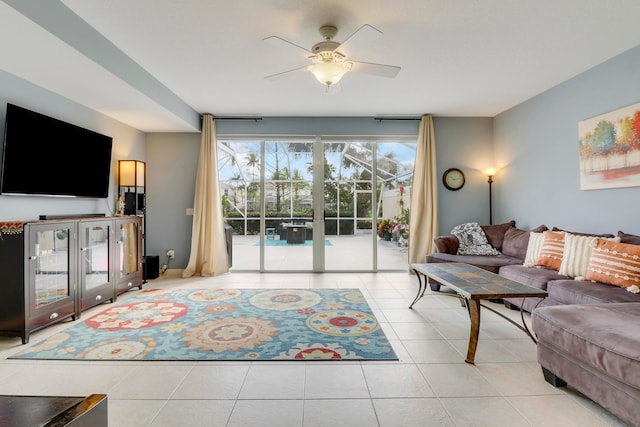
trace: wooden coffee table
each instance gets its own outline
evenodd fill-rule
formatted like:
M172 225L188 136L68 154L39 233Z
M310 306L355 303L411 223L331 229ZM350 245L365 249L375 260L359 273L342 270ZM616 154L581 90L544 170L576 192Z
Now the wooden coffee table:
M491 307L481 304L480 300L488 300L519 297L525 298L530 297L546 298L548 292L516 282L477 267L463 263L426 263L424 264L411 264L411 268L415 272L419 282L418 294L409 308L412 308L417 301L424 296L430 278L434 280L455 292L457 297L461 299L467 307L471 322L468 350L465 362L473 364L477 347L480 325L480 307L484 307L510 322L526 333L535 343L536 341L525 322L523 310L521 309L522 326Z

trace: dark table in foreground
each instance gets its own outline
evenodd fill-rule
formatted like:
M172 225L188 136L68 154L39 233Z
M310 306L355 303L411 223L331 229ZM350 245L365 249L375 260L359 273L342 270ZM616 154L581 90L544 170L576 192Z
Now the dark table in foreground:
M454 291L465 303L469 313L471 322L468 350L465 362L473 364L477 346L480 324L480 307L484 307L517 326L536 342L533 336L527 327L521 310L522 325L517 324L509 318L487 306L481 304L480 300L488 300L519 297L525 298L530 297L546 298L548 292L516 282L474 266L463 263L428 263L424 264L411 264L411 268L415 272L419 282L418 294L410 306L410 309L423 296L427 288L429 278L434 280ZM424 275L425 281L421 280Z
M107 396L103 394L93 394L86 397L31 396L18 396L0 395L0 426L25 427L45 426L50 427L107 427Z

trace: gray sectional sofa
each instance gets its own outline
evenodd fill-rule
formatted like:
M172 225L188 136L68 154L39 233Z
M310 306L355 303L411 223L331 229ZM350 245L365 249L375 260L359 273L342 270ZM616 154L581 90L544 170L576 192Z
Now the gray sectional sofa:
M505 300L505 305L511 308L522 308L531 313L532 328L537 337L537 355L545 380L555 386L564 386L568 384L631 425L640 427L640 317L640 294L629 292L624 288L603 283L569 277L549 268L524 266L531 231L542 232L548 230L544 225L529 231L516 228L514 220L504 224L482 227L488 241L502 255L458 255L458 239L454 236L440 236L433 240L438 252L426 256L426 262L465 262L495 273L507 278L547 291L549 296L541 301L534 298ZM621 243L640 245L640 236L617 232ZM431 290L438 290L439 284L431 282ZM598 237L613 237L613 235L604 235ZM590 235L586 233L573 233L581 235Z

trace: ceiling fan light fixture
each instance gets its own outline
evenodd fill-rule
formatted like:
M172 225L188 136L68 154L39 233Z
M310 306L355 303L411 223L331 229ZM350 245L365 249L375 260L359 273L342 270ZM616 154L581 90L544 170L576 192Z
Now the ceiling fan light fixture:
M276 36L271 36L263 39L271 44L294 48L298 54L303 55L313 63L307 66L303 66L279 73L266 76L264 79L275 80L299 71L310 71L318 81L323 84L328 92L331 86L339 82L344 75L349 72L374 75L392 78L398 74L400 67L396 66L347 60L350 56L351 52L356 50L360 46L372 42L383 33L369 25L365 24L348 37L344 42L340 43L333 40L338 30L334 25L325 25L320 28L320 33L324 39L320 42L315 44L310 50Z
M320 62L306 67L316 78L321 83L327 86L330 86L340 81L343 76L351 69L351 62Z

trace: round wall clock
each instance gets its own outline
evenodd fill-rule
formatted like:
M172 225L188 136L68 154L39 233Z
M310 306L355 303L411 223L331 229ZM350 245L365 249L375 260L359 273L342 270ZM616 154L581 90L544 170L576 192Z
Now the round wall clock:
M457 191L463 187L465 183L465 178L464 174L461 169L455 168L450 168L445 171L443 175L443 183L446 188L453 191Z

